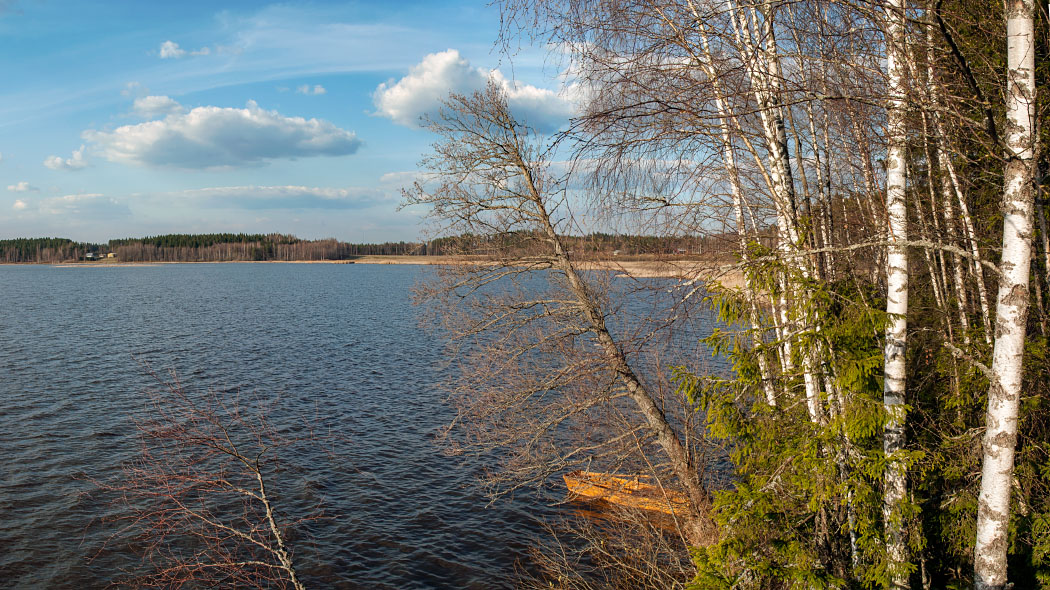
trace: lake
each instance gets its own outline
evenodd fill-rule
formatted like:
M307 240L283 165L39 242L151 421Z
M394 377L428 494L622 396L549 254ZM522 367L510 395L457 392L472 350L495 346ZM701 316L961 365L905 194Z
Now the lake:
M143 362L162 372L173 368L188 387L250 393L275 402L275 420L299 424L305 416L318 416L337 432L336 460L304 467L332 517L312 525L305 555L323 565L306 566L305 577L319 588L500 588L513 586L517 567L542 529L538 521L565 509L527 492L491 505L474 483L484 464L468 456L448 456L434 441L435 434L452 418L439 385L448 370L440 338L420 327L420 311L409 302L412 286L434 271L425 267L311 264L180 264L130 267L0 266L0 409L0 586L26 588L101 588L113 579L121 565L133 565L135 557L107 551L88 561L106 539L105 527L89 526L106 509L81 494L93 488L83 477L113 478L120 464L138 451L132 417L141 416L157 383L145 373Z

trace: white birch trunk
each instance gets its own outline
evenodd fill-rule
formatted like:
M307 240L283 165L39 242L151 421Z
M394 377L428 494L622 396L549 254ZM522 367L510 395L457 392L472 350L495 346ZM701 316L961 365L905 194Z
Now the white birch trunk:
M743 206L744 198L734 151L730 123L732 115L722 96L718 75L711 64L712 57L708 37L701 22L700 31L702 46L705 53L701 61L714 88L717 112L723 117L724 122L720 127L722 139L723 164L730 181L732 197L736 221L740 252L745 264L749 261ZM754 299L757 295L747 274L745 274L745 288L750 299L750 321L753 332L754 347L758 348L757 357L763 390L768 404L773 407L777 406L777 401L773 377L767 362L766 353L762 348L761 326L759 324L760 316Z
M938 139L936 154L938 171L940 175L941 199L944 217L944 233L941 239L955 245L955 228L953 199L955 195L953 189L954 183L949 180L948 175L949 164L946 140L943 133L940 111L941 99L937 74L934 65L936 61L934 50L934 26L932 22L926 25L926 38L927 52L926 56L929 99L932 109L931 117L933 125L933 131ZM967 289L963 274L963 261L957 253L951 256L953 277L957 293L956 307L963 336L963 341L968 347L970 343ZM949 291L949 280L945 276L944 281L946 299ZM946 272L946 265L942 255L942 272ZM931 191L934 185L930 182Z
M955 167L950 158L946 158L947 168L953 189L955 193L960 210L960 218L971 252L971 264L977 283L979 304L982 320L985 330L985 339L988 344L992 344L993 338L991 326L991 314L988 302L987 290L984 279L982 266L980 262L980 254L976 239L976 235L969 210L962 193Z
M992 363L992 382L989 388L975 547L974 583L977 590L998 590L1006 587L1008 530L1019 404L1023 372L1022 365L1029 298L1029 277L1033 234L1034 104L1036 91L1034 73L1034 0L1006 0L1008 52L1006 131L1006 162L1004 180L1004 215L1000 286L998 291L996 311L996 333Z
M835 155L830 136L829 129L832 123L831 117L826 108L823 109L824 121L822 133L825 156L823 164L823 178L821 179L824 209L822 213L823 217L823 227L826 233L825 243L828 247L834 244L835 232L834 198L832 188L832 159ZM836 253L830 250L825 253L826 259L825 263L831 280L837 279L836 266ZM822 82L822 90L827 94L826 82ZM811 116L811 126L815 124Z
M968 312L968 302L967 289L963 273L963 262L959 254L953 254L953 274L958 293L958 299L957 304L960 324L963 330L963 342L969 346L970 341L969 337L970 327ZM952 201L955 195L950 183L946 181L942 183L942 199L944 204L946 229L949 237L954 236L954 207ZM942 142L938 154L938 161L940 169L946 173L950 164Z
M799 236L787 212L786 201L793 198L793 183L787 158L786 141L777 142L771 110L770 98L772 94L769 81L773 77L768 73L769 61L765 46L759 41L755 23L749 22L747 15L738 13L735 1L728 4L735 37L739 45L760 56L757 64L751 64L748 69L754 86L753 93L758 104L769 153L768 167L762 163L758 152L745 135L741 138L754 159L770 189L776 215L778 236L777 247L788 261ZM777 278L781 292L774 299L773 323L778 342L778 356L785 376L789 376L794 370L792 339L794 334L789 309L790 281L782 271ZM807 388L807 405L811 418L815 418L815 406ZM749 7L753 20L757 20L757 12L753 5ZM782 116L779 129L783 130ZM768 32L772 34L771 24Z
M811 103L805 103L809 129L813 144L813 154L815 161L814 165L817 175L818 215L819 219L814 220L818 227L821 247L825 249L832 245L830 234L830 223L827 218L828 202L830 193L829 180L824 173L824 164L821 157L821 150L816 129L815 117ZM830 252L824 252L820 254L822 266L826 279L830 279Z
M761 41L755 44L760 60L759 67L751 70L757 87L755 91L764 134L769 153L769 167L772 184L771 190L777 213L780 249L785 255L785 260L797 259L803 276L809 279L810 273L806 258L795 256L800 242L796 219L794 181L791 168L783 109L780 102L781 71L771 11L771 7L765 6L761 14ZM814 370L814 363L811 351L802 351L803 377L807 406L810 417L815 423L823 423L823 413L820 401L819 386ZM794 336L790 320L787 314L786 296L790 286L787 277L783 277L783 290L785 295L781 302L782 322L787 332L785 342ZM753 4L751 10L754 21L760 20Z
M906 588L908 580L907 569L908 553L901 512L901 507L906 495L906 468L897 456L905 444L905 420L906 366L905 361L909 283L909 272L906 247L907 229L906 178L907 173L906 134L904 106L905 84L905 0L891 0L887 6L886 52L888 96L887 107L887 131L888 135L886 193L888 229L887 266L887 296L886 311L889 317L885 337L884 403L887 418L884 433L884 449L887 463L884 475L884 494L883 511L886 549L891 588Z
M923 250L930 270L931 282L938 307L945 311L944 319L950 342L954 342L951 318L948 312L948 289L947 266L943 250L938 250L935 254L924 248ZM945 236L941 231L940 216L937 211L938 202L936 188L931 176L927 182L930 204L930 218L933 229L932 233L928 223L923 224L927 239L931 241L941 239ZM932 166L933 161L930 140L930 132L927 114L922 113L923 144L926 161ZM920 208L919 215L920 222L925 218ZM932 78L928 78L927 85L932 85ZM916 199L917 208L921 205L920 199Z

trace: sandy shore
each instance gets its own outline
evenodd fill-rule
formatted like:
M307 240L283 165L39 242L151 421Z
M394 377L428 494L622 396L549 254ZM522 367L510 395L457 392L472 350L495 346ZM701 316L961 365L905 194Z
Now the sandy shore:
M624 276L639 278L674 278L690 280L717 281L727 288L742 288L744 284L742 271L728 264L721 264L716 261L688 260L604 260L579 262L579 268L587 270L605 270L612 271ZM483 257L474 258L459 256L365 256L352 261L358 264L406 264L429 265L459 265L485 261Z
M743 288L743 273L733 265L711 260L682 259L678 260L608 260L579 262L578 266L585 270L607 270L626 277L643 278L676 278L686 280L716 281L729 288ZM239 263L270 264L348 264L393 265L460 265L485 262L486 257L446 256L370 255L348 260L291 261L235 261ZM223 264L227 262L125 262L104 260L96 262L73 262L53 264L55 268L90 268L147 267L171 264Z
M602 261L584 264L584 268L590 268L614 271L626 276L640 278L651 278L658 277L709 282L715 281L728 288L736 289L744 287L744 275L739 269L732 265L721 265L716 262L692 260L669 260L665 261L629 261L625 262L609 261Z

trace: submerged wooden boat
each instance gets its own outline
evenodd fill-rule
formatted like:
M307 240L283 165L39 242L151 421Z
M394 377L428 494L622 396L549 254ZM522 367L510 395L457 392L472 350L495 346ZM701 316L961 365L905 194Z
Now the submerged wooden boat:
M606 501L618 505L668 514L683 514L688 511L689 505L687 498L684 494L641 481L641 476L624 476L578 470L565 474L563 478L570 493L582 497Z

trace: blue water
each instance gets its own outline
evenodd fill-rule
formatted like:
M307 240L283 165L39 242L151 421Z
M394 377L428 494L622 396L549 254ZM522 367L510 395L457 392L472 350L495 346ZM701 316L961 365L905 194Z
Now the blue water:
M147 408L146 390L158 386L143 370L143 362L162 372L174 368L189 387L248 392L276 402L289 423L320 419L339 434L328 443L339 458L308 474L323 491L330 518L312 525L304 575L318 587L369 588L509 588L532 537L541 531L535 519L553 510L527 496L489 506L474 484L480 465L467 458L446 456L432 438L451 416L438 385L443 376L442 342L419 326L419 310L410 304L410 290L429 270L411 266L276 264L202 264L102 268L30 266L0 266L0 579L0 588L96 588L106 586L118 567L134 565L135 556L108 551L91 561L107 531L91 521L112 510L80 494L92 488L82 477L109 478L136 450L131 418Z
M433 272L425 267L309 264L184 264L128 267L0 266L0 516L0 588L102 588L123 568L136 565L136 557L115 543L100 551L111 531L97 521L116 509L84 494L94 488L87 478L115 478L121 463L136 456L133 419L143 417L156 382L145 373L146 364L163 373L174 369L188 388L273 401L275 427L293 431L306 423L331 432L325 443L333 455L307 454L288 458L303 469L287 471L284 502L290 513L323 499L329 518L314 523L295 537L301 574L314 588L512 588L519 568L527 565L528 549L544 530L538 521L566 510L528 492L491 504L475 485L485 460L445 454L434 438L453 416L440 385L451 370L439 334L420 325L422 312L410 302L411 288ZM695 332L677 334L691 352L675 363L698 364ZM642 317L653 302L643 297L635 306Z

